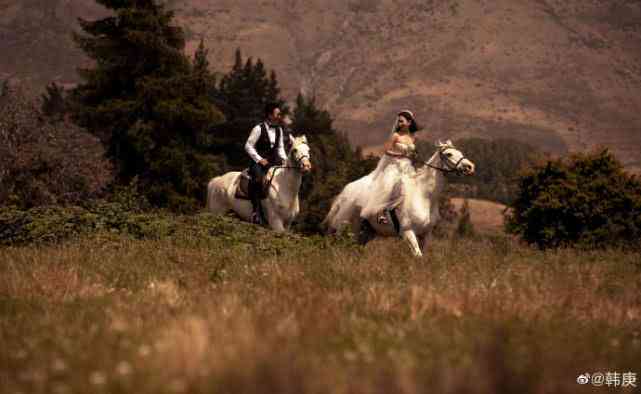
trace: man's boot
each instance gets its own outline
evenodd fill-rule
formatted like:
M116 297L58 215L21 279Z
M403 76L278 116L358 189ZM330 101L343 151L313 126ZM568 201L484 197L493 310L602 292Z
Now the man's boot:
M252 206L252 214L250 220L252 223L262 225L263 223L261 210L261 206L260 193L256 186L255 182L251 181L250 183L249 188L250 199Z

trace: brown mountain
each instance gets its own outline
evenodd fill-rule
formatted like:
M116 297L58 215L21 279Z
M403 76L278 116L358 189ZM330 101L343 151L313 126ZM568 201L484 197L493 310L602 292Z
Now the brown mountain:
M194 51L199 39L204 36L214 69L225 73L231 65L234 50L239 46L245 55L262 58L268 67L276 69L285 96L292 100L299 91L312 95L335 116L337 126L348 133L352 142L375 149L387 135L397 109L412 108L425 129L422 138L431 139L472 136L517 138L556 153L602 145L609 146L630 169L641 170L641 0L630 0L294 0L269 1L263 0L175 0L167 2L177 10L178 21L189 35L188 51ZM94 18L105 12L88 0L0 0L0 77L13 76L39 87L52 80L69 83L76 81L75 67L87 61L73 46L69 36L77 17Z

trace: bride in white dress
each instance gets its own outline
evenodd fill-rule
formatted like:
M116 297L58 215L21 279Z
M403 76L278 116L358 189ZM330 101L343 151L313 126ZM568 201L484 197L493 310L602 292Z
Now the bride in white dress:
M401 202L406 189L405 185L408 179L415 171L411 161L416 152L414 134L419 130L412 111L404 110L398 114L390 139L385 143L385 153L380 159L374 172L370 174L372 181L372 188L371 193L363 209L361 217L377 216L379 223L387 223L391 220L390 213Z

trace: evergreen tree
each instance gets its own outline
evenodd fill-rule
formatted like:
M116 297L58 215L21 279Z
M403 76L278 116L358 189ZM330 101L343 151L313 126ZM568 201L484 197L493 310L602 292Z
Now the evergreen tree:
M241 53L238 49L235 54L235 62L232 70L221 79L217 93L224 114L227 121L216 128L215 139L215 153L224 153L229 163L233 166L239 168L247 165L249 159L244 150L244 145L251 130L257 123L264 119L264 108L267 103L272 102L280 104L282 110L287 111L284 100L280 99L280 89L276 78L276 74L272 71L268 77L263 63L259 58L256 62L250 57L244 63Z
M201 38L198 48L194 55L194 72L198 74L209 74L209 62L207 56L209 51L205 47L204 43L204 39Z
M73 92L74 114L78 122L103 139L110 155L117 165L120 181L127 183L133 176L138 176L151 201L157 205L184 210L201 206L207 180L219 171L216 158L207 153L212 143L209 134L211 127L225 119L214 103L211 90L216 84L207 68L206 53L203 44L193 64L184 53L185 40L182 29L172 24L173 13L156 0L95 0L113 12L111 16L95 21L79 20L83 33L74 35L75 42L96 63L93 68L79 70L83 82Z
M307 99L300 94L297 98L294 113L294 129L298 133L304 133L307 137L310 145L314 171L303 178L300 196L302 200L301 209L297 227L300 231L312 233L321 231L320 224L329 210L334 197L339 193L346 184L372 171L376 164L376 160L371 158L363 159L360 150L353 150L346 136L336 131L333 127L333 120L327 111L318 109L314 98Z
M193 66L193 73L196 79L197 93L208 97L212 100L216 99L218 95L217 94L216 80L215 75L212 74L210 70L210 64L208 60L208 51L205 46L202 38L194 55Z
M56 120L62 119L67 109L64 94L64 89L53 81L46 87L47 93L42 95L42 101L41 110L44 115Z

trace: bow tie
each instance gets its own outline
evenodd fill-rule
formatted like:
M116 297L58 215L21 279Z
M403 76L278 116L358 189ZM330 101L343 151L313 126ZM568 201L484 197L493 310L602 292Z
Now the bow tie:
M276 128L281 126L278 124L268 124L270 123L267 124L269 128Z

